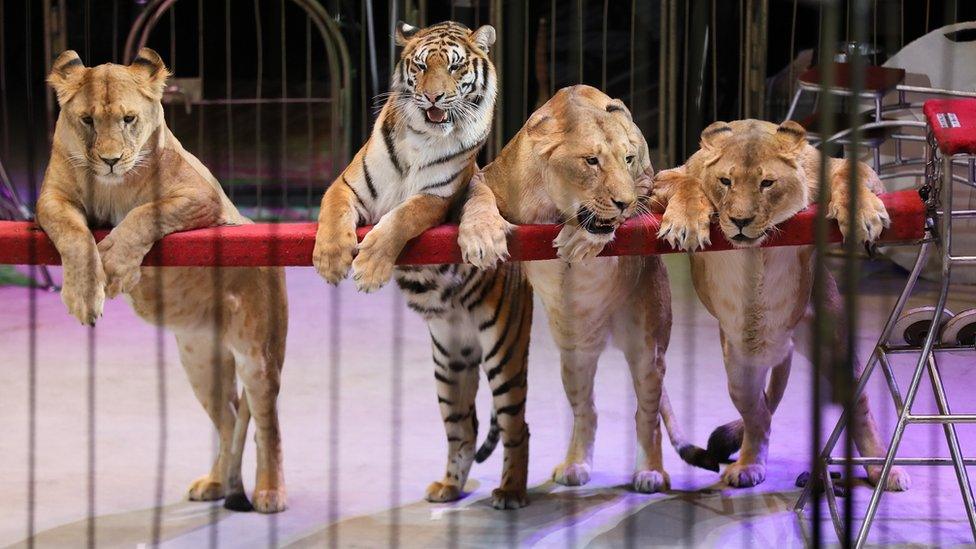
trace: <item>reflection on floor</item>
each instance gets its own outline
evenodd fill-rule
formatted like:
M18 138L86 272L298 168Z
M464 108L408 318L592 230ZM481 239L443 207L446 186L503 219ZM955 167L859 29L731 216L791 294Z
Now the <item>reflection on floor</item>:
M154 515L161 515L164 546L195 547L212 543L232 547L299 546L422 547L456 545L616 546L681 545L717 547L801 546L811 526L790 512L797 495L794 478L809 467L811 371L805 358L797 356L788 393L775 418L767 482L753 489L735 490L719 485L717 474L688 468L667 447L664 454L674 489L665 494L641 495L627 489L635 454L632 385L620 351L607 351L597 376L598 429L594 473L588 486L568 489L548 482L551 468L560 461L572 419L561 388L557 353L550 341L541 306L537 308L530 359L528 418L532 428L530 478L531 506L513 513L491 510L488 496L500 477L501 451L473 469L466 498L452 505L432 505L421 499L427 484L442 474L446 445L435 398L426 329L420 319L405 309L396 291L388 288L375 295L359 295L349 283L336 290L321 284L311 269L293 269L288 272L292 326L280 404L290 509L276 516L228 512L213 504L185 502L184 491L191 481L209 468L215 442L208 422L184 378L170 336L163 337L162 355L157 354L157 331L138 321L123 300L112 301L94 333L95 426L94 485L88 484L88 333L65 314L57 294L37 293L37 436L34 529L38 546L80 545L91 532L99 545L129 547L151 542ZM727 395L715 322L699 305L688 283L686 258L668 258L675 304L667 384L680 421L695 440L702 444L713 427L737 416ZM0 399L4 427L0 434L0 453L5 461L0 486L5 496L0 522L0 545L24 544L28 529L28 291L0 287L0 345L6 360L0 372ZM877 542L948 546L972 543L952 469L915 469L911 492L885 495L871 539ZM867 352L905 274L880 264L865 264L861 288L860 356ZM971 358L946 356L943 369L955 410L976 410L976 397L969 388L976 364ZM944 437L938 427L916 426L906 435L906 455L946 454ZM161 419L157 395L157 363L164 369L167 437L161 507L155 503ZM879 377L869 387L879 424L889 433L895 414ZM970 425L960 428L964 454L974 454L976 435ZM973 307L976 290L962 288L953 309ZM244 482L253 485L253 451L249 445ZM483 386L477 405L482 418L488 418L488 395ZM917 411L933 410L926 382ZM869 491L863 486L855 490L856 507L863 510ZM901 383L907 383L908 362L895 362ZM395 364L391 348L401 343L403 362ZM825 541L835 540L829 522L823 522ZM90 494L94 499L94 523L87 520ZM331 307L340 307L339 324L332 325ZM837 411L829 410L823 422L831 426Z

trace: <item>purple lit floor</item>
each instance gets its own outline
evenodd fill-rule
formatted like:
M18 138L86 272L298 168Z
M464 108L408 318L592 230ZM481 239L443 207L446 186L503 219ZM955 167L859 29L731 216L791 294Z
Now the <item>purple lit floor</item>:
M735 490L718 485L718 475L684 466L672 450L664 448L673 491L643 496L628 489L634 453L632 386L620 351L610 350L603 357L595 388L600 417L593 479L585 488L563 488L549 482L550 469L561 460L571 420L542 308L537 306L530 360L531 506L516 512L495 512L486 499L500 477L501 451L473 469L466 499L448 506L423 502L425 485L441 475L446 445L434 391L426 328L390 287L375 295L359 295L348 282L336 290L322 284L310 268L288 271L291 325L280 406L290 509L276 516L228 512L211 504L186 502L184 494L189 482L209 469L214 444L210 425L183 376L171 338L165 336L167 439L162 516L164 546L199 548L215 540L222 546L386 546L397 540L402 547L513 545L556 546L617 546L796 547L804 545L810 529L809 517L800 522L790 510L799 492L792 482L809 464L811 432L809 363L797 356L788 393L774 421L767 482L753 489ZM160 417L157 405L157 331L136 320L125 301L114 300L96 329L95 533L99 546L140 547L150 541L156 480ZM65 314L57 294L37 293L37 425L35 542L40 546L83 545L88 526L87 332ZM667 384L682 425L701 444L714 426L737 417L726 392L716 324L690 291L685 257L668 258L675 302ZM0 545L24 544L28 524L28 293L24 288L0 288L0 344L5 360L0 372L0 454L3 458ZM947 546L973 543L952 471L913 469L914 487L905 494L886 494L871 538L874 542ZM866 266L860 290L862 310L861 357L868 351L905 275L880 263ZM956 411L976 411L976 360L952 356L944 358L943 370ZM946 454L942 429L917 426L907 432L906 454ZM888 430L895 419L880 376L869 387L880 425ZM330 331L340 329L340 369L330 373ZM402 364L393 363L394 318L402 317ZM953 309L973 307L976 290L970 287L955 293ZM976 455L976 431L961 426L964 453ZM487 391L482 387L478 410L485 426L488 415ZM245 483L253 483L253 451L251 445L245 463ZM929 386L924 383L919 410L932 411ZM341 326L330 324L330 306L341 305ZM856 488L857 511L863 510L869 491ZM825 541L837 542L828 521L823 522ZM908 363L898 363L899 379L905 385ZM832 426L834 411L824 421Z

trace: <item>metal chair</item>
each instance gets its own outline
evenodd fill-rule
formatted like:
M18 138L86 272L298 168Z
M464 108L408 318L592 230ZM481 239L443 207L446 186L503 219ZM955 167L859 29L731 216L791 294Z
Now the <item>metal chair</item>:
M880 364L898 413L898 419L885 457L833 457L832 453L847 424L849 410L845 410L832 431L820 455L819 471L830 514L839 538L844 539L843 523L838 512L833 480L827 466L846 464L857 466L878 465L883 467L854 542L855 547L864 547L893 465L926 466L950 466L954 468L972 532L976 542L976 505L966 466L976 464L976 459L962 456L955 423L976 423L976 413L953 413L948 402L938 363L938 354L945 352L976 352L973 341L959 342L960 333L972 335L976 326L973 313L961 318L970 325L951 327L952 337L948 337L946 320L951 314L946 308L953 266L976 265L976 256L954 255L952 249L953 219L976 218L976 210L953 209L953 183L961 181L951 173L955 157L976 157L976 99L927 100L923 108L927 122L887 121L867 126L923 126L927 128L927 147L924 182L919 191L928 208L927 237L923 240L914 266L857 385L852 402L859 398L876 366ZM913 424L942 424L951 457L898 457L898 451L906 427ZM933 247L938 249L941 268L938 297L934 306L905 312L905 306ZM908 389L903 398L889 362L889 355L910 354L918 356ZM939 414L917 414L912 411L922 378L927 373L930 378ZM808 482L795 507L796 512L802 512L818 482ZM967 176L961 182L972 185Z

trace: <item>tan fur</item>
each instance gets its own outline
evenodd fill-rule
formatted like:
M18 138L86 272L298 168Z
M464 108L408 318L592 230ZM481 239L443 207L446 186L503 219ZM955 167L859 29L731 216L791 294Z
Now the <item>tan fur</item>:
M703 304L719 321L730 394L745 426L739 459L725 469L723 479L732 486L751 486L764 481L771 418L784 392L794 345L794 333L809 305L813 280L813 246L766 248L757 247L776 226L816 200L820 153L806 142L804 130L790 121L781 126L759 121L747 120L711 125L702 134L701 147L684 166L659 174L655 181L655 196L667 205L660 234L679 247L692 250L707 242L708 221L715 215L724 234L739 250L691 254L693 283ZM888 223L888 215L876 193L882 189L876 174L866 164L858 163L858 212L853 224L847 214L849 160L828 159L829 205L827 216L837 220L845 237L872 242ZM884 447L869 408L867 397L863 396L855 407L856 443L863 456L883 456ZM832 316L836 342L844 341L840 296L831 276L826 281L827 308ZM908 487L909 477L902 469L894 468L887 488L899 491ZM868 467L869 477L876 481L881 468ZM762 387L772 371L768 389Z
M651 171L645 141L622 104L591 87L577 86L561 90L533 116L496 159L474 179L462 216L459 243L466 261L487 268L508 256L505 234L511 223L567 222L556 244L563 260L531 262L523 266L533 287L546 307L551 333L561 353L563 383L574 414L573 434L564 462L555 468L554 479L563 484L574 485L587 483L592 465L596 415L593 397L593 380L598 360L610 336L624 352L631 369L638 402L636 421L641 454L633 480L636 491L653 492L668 488L669 479L662 464L660 414L665 367L664 356L669 341L671 324L670 291L662 261L657 257L594 258L614 234L592 234L578 225L577 214L582 206L612 228L638 210L638 193L646 187ZM597 157L598 165L589 165L586 158Z
M254 508L265 513L284 510L286 501L276 404L287 329L287 305L282 268L141 268L142 259L156 241L174 231L219 225L249 223L225 196L215 178L193 155L186 151L165 124L160 98L168 73L157 53L144 47L130 66L106 64L86 69L74 51L64 52L55 62L49 79L61 106L49 164L37 206L38 221L62 255L65 277L61 296L70 314L90 326L102 315L104 299L125 293L139 317L174 331L183 364L195 392L220 433L220 453L210 473L192 483L189 499L208 500L228 496L228 505L246 504L239 466L248 419L252 413L257 427L258 464ZM114 225L109 235L96 245L90 225ZM244 384L243 397L238 401L235 370ZM105 159L117 159L113 167Z

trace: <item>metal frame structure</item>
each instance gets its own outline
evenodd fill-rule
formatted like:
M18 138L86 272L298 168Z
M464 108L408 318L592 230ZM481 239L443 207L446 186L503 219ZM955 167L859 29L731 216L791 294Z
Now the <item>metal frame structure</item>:
M229 170L233 173L233 132L231 106L244 104L256 106L256 136L258 166L254 177L260 178L261 134L261 108L279 106L281 110L281 129L283 136L288 131L285 110L287 104L305 105L308 110L315 104L328 103L330 111L331 174L314 173L311 163L308 167L306 208L312 209L312 197L321 194L311 192L313 181L320 181L322 190L337 176L340 170L351 158L352 104L351 61L347 46L335 20L318 1L310 0L279 0L281 9L288 3L299 6L308 16L306 48L310 48L312 25L316 29L325 47L329 92L328 97L313 97L311 89L311 59L307 49L305 96L289 97L283 92L281 97L262 97L262 64L259 58L256 95L252 98L234 98L230 70L232 54L228 36L225 54L228 67L226 97L204 99L183 94L183 102L188 108L192 105L223 106L227 108L228 132L228 153L231 157ZM177 0L152 0L135 20L127 36L123 53L123 62L128 63L133 59L140 48L146 45L152 33L165 15L176 7ZM204 77L202 13L202 0L197 0L201 27L198 31L201 90ZM284 23L282 23L282 42L280 46L282 58L282 87L287 79L284 63L285 49L284 38ZM312 151L312 115L307 110L309 151ZM176 66L174 37L171 30L170 65ZM260 218L262 208L259 182L257 212ZM226 1L226 14L230 17L231 1ZM253 8L258 18L259 0L255 0ZM281 139L281 155L285 155L284 147L285 139ZM233 189L229 187L228 192L233 198ZM257 39L260 50L261 39L259 35Z
M973 537L976 542L976 504L966 465L976 465L976 459L962 456L955 423L976 423L976 414L953 414L951 410L939 369L937 355L943 352L976 352L972 346L945 345L937 342L942 322L933 320L928 327L921 345L892 343L892 338L896 323L901 316L933 247L938 249L941 268L938 297L932 315L932 319L941 319L946 308L953 265L976 265L976 256L956 256L952 254L952 223L954 219L976 218L975 210L954 210L953 205L953 183L960 182L952 173L955 156L941 153L930 129L926 137L925 181L919 191L927 206L926 238L922 240L918 255L905 286L885 324L853 394L852 402L862 395L875 368L880 365L899 417L885 457L836 457L832 455L841 435L848 426L850 409L845 408L820 453L820 462L815 469L821 477L807 483L793 510L801 514L816 488L823 487L831 519L839 539L848 540L834 490L834 480L827 468L832 465L861 466L882 465L881 475L874 489L863 520L853 541L854 546L859 548L865 545L892 467L896 465L927 466L953 466L959 484ZM896 457L906 428L909 424L942 424L951 457ZM917 362L907 391L903 398L888 357L895 354L917 354ZM922 377L927 372L930 378L939 414L917 414L912 412ZM886 121L861 127L928 127L927 123L916 121ZM841 139L853 130L845 130L834 135L828 141ZM967 155L968 166L973 166L974 156ZM973 180L962 181L973 187Z

